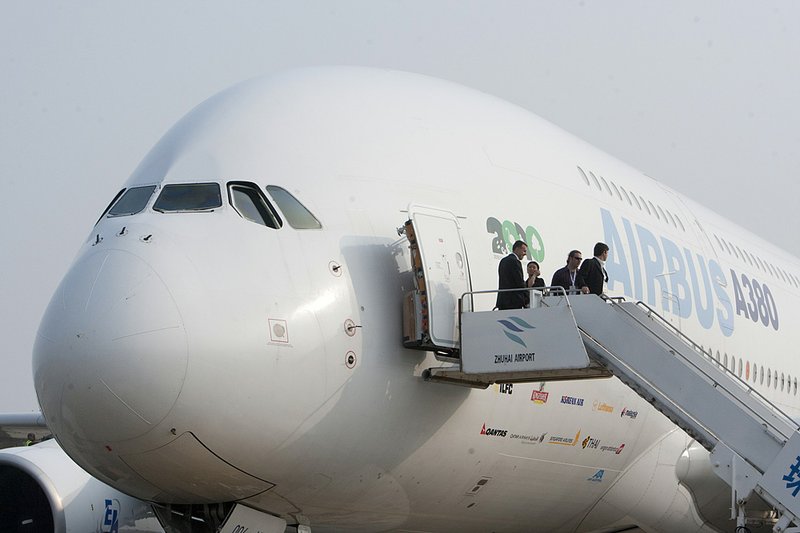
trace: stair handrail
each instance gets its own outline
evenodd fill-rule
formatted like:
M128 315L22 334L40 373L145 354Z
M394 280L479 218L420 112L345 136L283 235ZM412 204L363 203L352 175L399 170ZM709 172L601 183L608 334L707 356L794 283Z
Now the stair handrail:
M740 385L744 386L745 393L753 397L753 395L767 407L783 417L785 423L796 431L800 428L795 420L776 405L726 367L714 360L716 366L732 376ZM645 309L649 316L656 318L680 339L687 343L691 347L705 356L711 356L710 352L707 352L699 345L673 325L645 302L637 301L636 305ZM681 358L706 377L713 380L726 392L734 398L737 397L722 384L718 382L704 370L685 357L677 350L673 350L674 354L679 354ZM754 411L745 403L737 400L758 418L787 440L791 436L785 434L782 430L776 427L758 413ZM634 320L640 323L638 319L615 301L620 298L607 298L610 302ZM667 346L672 347L672 343L655 335Z
M660 320L663 326L670 330L675 334L701 354L713 359L713 354L711 350L706 351L704 347L696 342L685 334L680 329L659 313L652 307L643 301L638 301L634 304L647 310L648 316L653 316ZM729 370L726 366L719 364L727 371ZM733 372L731 374L739 379Z
M569 302L567 292L562 286L547 286L545 287L533 287L502 289L498 289L475 291L469 291L462 294L458 300L458 307L459 315L465 312L475 312L470 309L469 311L465 311L463 303L465 297L481 294L489 294L505 292L528 291L538 291L543 293L543 296L564 296L567 305L569 306ZM542 303L547 306L543 299Z

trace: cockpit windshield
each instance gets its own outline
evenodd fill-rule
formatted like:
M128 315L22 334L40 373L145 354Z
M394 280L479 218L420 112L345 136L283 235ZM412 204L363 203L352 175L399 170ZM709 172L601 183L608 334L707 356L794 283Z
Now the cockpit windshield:
M228 186L230 202L236 211L245 219L271 228L278 229L282 226L282 222L264 196L255 184L244 182L230 182Z
M115 202L107 214L110 217L124 216L136 214L142 211L146 206L156 187L154 184L149 186L137 187L131 188L125 191L116 203Z
M175 184L165 185L153 206L154 210L161 212L209 211L221 207L222 202L219 185L215 183L200 183L198 184Z
M318 229L322 227L318 219L302 204L290 193L281 187L272 185L268 185L266 189L277 204L289 224L296 229Z

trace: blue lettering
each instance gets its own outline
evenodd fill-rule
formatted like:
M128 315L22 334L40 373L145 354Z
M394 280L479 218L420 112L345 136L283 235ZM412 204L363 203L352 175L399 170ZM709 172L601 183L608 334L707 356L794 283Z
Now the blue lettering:
M699 322L704 329L710 329L714 322L712 289L704 257L700 254L696 254L703 280L703 287L705 290L705 303L704 305L702 294L699 286L697 272L692 259L692 253L688 248L684 248L684 253L687 263L691 279L695 305Z
M677 242L653 232L647 228L620 217L624 232L624 236L615 222L615 218L609 210L600 208L605 241L612 251L605 266L609 276L608 291L622 291L626 296L645 301L650 305L685 319L690 318L695 310L699 324L705 329L711 329L716 320L722 334L727 337L733 335L735 314L742 314L755 322L759 321L768 326L778 329L778 311L768 287L753 280L740 279L731 271L733 287L736 297L736 313L727 291L728 281L719 263L715 259L708 260L700 253L693 252L689 247L680 247ZM742 281L745 285L744 296L741 286ZM749 296L749 306L744 300Z
M119 509L119 500L105 499L105 510L103 520L103 525L102 529L103 533L118 533L119 529L119 521L118 517Z
M629 296L633 294L633 290L625 252L622 241L612 217L609 211L601 208L601 216L604 229L604 241L610 248L609 258L605 265L608 276L608 290L613 290L617 283L621 284L623 288L623 293Z
M666 290L663 272L664 268L663 261L658 241L652 232L641 226L636 226L642 253L642 260L644 267L644 275L647 286L647 303L652 306L656 305L656 293L655 283L658 282L662 303L662 310L668 311L667 299L663 296L669 292Z
M662 241L667 270L671 288L671 293L673 300L673 313L683 318L687 318L691 316L692 307L691 292L686 278L685 265L679 248L674 242L662 236Z
M733 334L734 324L733 307L727 293L724 288L727 284L725 276L719 264L714 260L710 260L708 266L710 271L717 300L719 304L716 310L716 315L721 331L727 338Z
M633 273L633 278L634 286L633 297L637 300L642 300L642 286L640 270L640 266L637 249L636 242L632 228L629 221L623 217L622 220L631 253L631 269Z

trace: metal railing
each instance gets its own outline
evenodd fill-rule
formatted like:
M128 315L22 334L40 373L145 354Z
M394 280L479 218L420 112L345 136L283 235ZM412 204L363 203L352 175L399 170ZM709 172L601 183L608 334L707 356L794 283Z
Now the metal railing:
M458 300L458 310L460 314L464 312L474 312L474 304L473 297L477 295L483 295L505 293L525 291L529 293L529 302L533 296L533 292L541 292L543 297L542 304L549 306L544 300L545 297L559 296L564 298L568 306L567 291L561 286L545 286L547 287L500 289L476 291L471 291L463 293ZM469 297L470 305L468 306L464 303L466 297ZM492 311L498 309L493 306Z
M757 399L760 403L770 411L776 414L778 419L783 418L783 422L796 431L800 428L795 420L732 371L714 359L711 354L681 331L646 303L638 301L634 305L643 309L649 317L656 318L658 322L687 345L701 355L709 357L718 369L722 370L733 379L734 383L738 384L746 394ZM678 356L701 374L711 380L723 391L764 423L769 425L773 430L787 440L791 436L786 434L780 428L776 427L739 398L736 393L717 380L705 370L686 357L667 340L662 338L650 330L658 339L670 348L672 353ZM616 300L624 300L624 298L607 298L603 298L608 300L619 309L638 323L642 324L636 317L623 307Z

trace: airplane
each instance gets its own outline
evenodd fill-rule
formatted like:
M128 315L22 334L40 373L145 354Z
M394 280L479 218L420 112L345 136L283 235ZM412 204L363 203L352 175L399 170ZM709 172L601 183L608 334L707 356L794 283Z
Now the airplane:
M497 281L497 265L518 239L529 245L525 259L539 262L546 282L576 248L588 259L596 242L608 243L606 295L645 302L751 387L796 418L798 366L788 347L798 344L799 259L522 108L457 84L409 73L356 67L317 67L249 80L224 91L194 108L153 147L100 216L45 311L33 350L34 381L43 416L65 454L98 480L152 507L165 531L595 531L720 531L732 529L730 489L712 473L706 450L617 378L496 383L480 388L428 381L431 370L453 366L453 351L415 348L404 333L406 295L418 289L405 222L424 214L451 218L463 248L436 263L446 279L430 313L457 316L458 294L474 291L478 307L490 310ZM775 522L774 511L766 506L754 512L768 531Z

